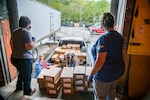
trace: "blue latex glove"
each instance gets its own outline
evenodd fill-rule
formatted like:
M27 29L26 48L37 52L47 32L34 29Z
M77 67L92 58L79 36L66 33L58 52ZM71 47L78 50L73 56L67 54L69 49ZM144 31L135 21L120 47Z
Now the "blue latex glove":
M32 41L35 42L36 40L36 38L34 37L32 37Z
M94 81L93 80L92 81L93 77L94 76L88 76L88 77L87 81L90 82Z

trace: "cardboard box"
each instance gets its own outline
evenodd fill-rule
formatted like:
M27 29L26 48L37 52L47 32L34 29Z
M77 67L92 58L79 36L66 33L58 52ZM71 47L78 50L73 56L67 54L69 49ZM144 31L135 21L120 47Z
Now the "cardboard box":
M74 73L74 80L83 79L84 81L85 77L85 66L75 66Z
M90 74L93 68L94 67L87 66L86 69L86 76L87 78Z
M48 88L57 89L60 85L60 78L54 83L52 83L48 81L45 81L45 87Z
M47 93L50 94L54 95L58 95L60 89L60 85L57 89L47 88Z
M91 86L88 85L88 82L85 83L86 91L87 92L94 92L94 89L92 84L90 84ZM92 83L91 81L90 83Z
M43 80L38 81L39 87L40 90L45 89L46 89L45 84L44 78Z
M80 50L80 44L72 44L72 49L75 49Z
M61 82L64 83L73 83L73 78L72 77L68 77L66 78L61 78Z
M61 48L59 52L59 54L63 54L64 56L66 49L63 49Z
M41 72L43 71L41 71L37 78L37 82L39 83L43 83L44 81L44 73L42 76Z
M62 49L66 49L67 47L67 45L65 45L61 46Z
M79 52L81 53L77 52L76 55L78 58L82 59L86 59L86 53L84 52Z
M58 48L57 46L54 52L54 54L60 54L61 48L59 45Z
M65 95L73 95L74 93L74 92L73 88L63 88L62 90L62 94Z
M66 62L62 62L61 64L60 62L60 67L66 67Z
M84 65L86 61L86 59L82 58L80 58L80 65Z
M78 75L80 74L74 74L74 80L83 79L85 78L85 75L83 74Z
M39 89L45 89L46 88L45 85L44 77L45 71L51 70L49 69L42 69L42 71L40 73L37 78L37 81L39 85Z
M57 58L54 62L55 64L59 64L60 62L59 58L58 60Z
M73 75L74 67L63 67L63 68L62 72L60 76L61 80L61 83L65 83L63 82L67 83L65 82L69 83L73 83Z
M73 83L62 83L61 87L62 85L62 88L73 88Z
M72 94L73 86L73 75L74 67L64 67L61 74L60 79L61 77L61 85L64 90L64 94L69 94L67 93ZM66 88L67 88L67 89L66 90ZM70 91L70 92L69 93L69 91Z
M87 79L91 72L93 68L94 67L87 66L86 68L86 81ZM89 82L85 81L87 82L87 87L89 88L93 88L93 82Z
M62 70L62 68L54 67L52 67L49 71L45 71L44 76L44 80L47 81L51 82L52 83L56 83L56 82L60 77Z
M70 53L70 49L67 48L65 51L65 55L68 53Z
M64 54L60 54L59 57L60 61L66 60L65 59L65 58Z
M89 82L85 81L85 86L89 88L93 88L93 82Z
M86 87L84 86L74 86L74 91L77 92L85 92L86 91Z
M79 85L78 86L80 85L83 86L85 85L85 80L75 80L74 83L75 86Z
M93 82L88 82L87 85L89 88L93 88Z
M49 71L51 69L42 69L37 78L38 84L40 81L44 81L44 78L45 72Z
M93 93L94 92L94 88L90 88L86 87L86 92L92 92Z
M40 82L44 82L44 78L45 72L51 70L49 69L42 69L38 76L37 77L37 82L39 83Z
M72 44L67 44L67 48L70 49L72 48Z
M52 61L55 61L59 59L59 54L56 54L54 53L51 58Z
M63 60L59 63L67 63L67 61L65 60Z
M70 52L70 53L74 53L75 55L76 51L75 53L76 50L75 49L71 49Z
M77 49L75 52L77 54L78 54L82 51Z

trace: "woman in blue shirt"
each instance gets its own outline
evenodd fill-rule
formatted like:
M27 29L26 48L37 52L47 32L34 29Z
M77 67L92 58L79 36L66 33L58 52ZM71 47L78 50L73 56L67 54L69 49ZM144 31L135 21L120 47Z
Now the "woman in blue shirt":
M106 100L106 98L109 100L115 100L116 92L116 80L121 77L124 73L125 69L125 66L122 54L123 46L123 38L121 35L121 34L114 30L114 18L112 14L108 12L107 12L103 14L101 21L101 26L102 28L105 32L105 34L98 38L98 39L92 48L92 54L94 61L94 65L90 75L88 78L88 81L91 82L93 78L94 94L95 100Z

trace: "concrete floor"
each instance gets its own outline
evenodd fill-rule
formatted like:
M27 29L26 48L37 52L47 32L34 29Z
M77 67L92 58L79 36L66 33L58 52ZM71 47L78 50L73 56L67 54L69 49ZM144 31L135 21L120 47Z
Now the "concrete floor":
M40 90L38 86L37 79L34 79L33 77L31 84L32 84L32 88L36 88L36 92L31 96L24 96L23 94L23 90L17 91L15 91L15 87L16 81L15 79L11 84L7 85L7 87L3 87L3 91L0 91L4 93L2 94L6 94L8 92L4 90L9 90L9 94L6 95L9 97L5 97L5 100L93 100L93 93L89 92L77 92L73 94L75 95L62 95L61 88L58 95L53 95L47 94L46 89ZM10 91L11 89L12 90L11 92L13 93L10 93Z
M58 94L59 95L53 95L47 94L46 89L40 90L38 85L40 84L37 83L37 79L32 78L31 85L32 83L32 88L36 88L36 92L31 96L24 96L23 94L23 90L17 91L15 91L16 85L15 87L16 83L16 80L18 79L16 79L6 86L0 87L0 94L5 98L3 99L0 98L0 100L94 100L93 95L93 93L91 92L76 92L72 95L62 95L61 88L60 90ZM144 99L141 97L135 98L131 98L120 96L119 98L118 96L114 99L117 100L150 100L148 99Z

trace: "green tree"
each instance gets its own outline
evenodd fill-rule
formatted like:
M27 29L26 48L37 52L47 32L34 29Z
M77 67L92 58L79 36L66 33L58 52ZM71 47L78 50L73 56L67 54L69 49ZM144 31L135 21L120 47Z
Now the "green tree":
M98 1L92 0L36 0L47 5L51 7L60 11L62 16L62 21L73 21L75 22L84 21L92 23L98 21L99 21L100 17L102 16L103 12L110 11L110 4L105 0L96 0Z

